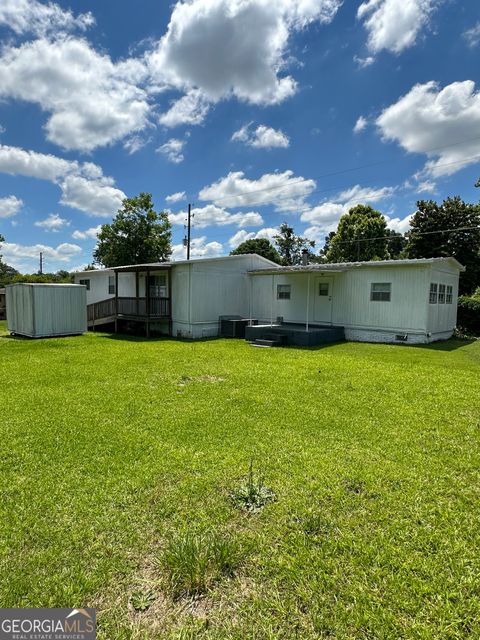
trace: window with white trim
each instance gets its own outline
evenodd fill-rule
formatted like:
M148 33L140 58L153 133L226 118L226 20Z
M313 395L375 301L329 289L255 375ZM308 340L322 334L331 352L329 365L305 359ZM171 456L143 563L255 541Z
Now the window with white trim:
M291 285L284 285L280 284L278 285L277 286L277 300L290 300L291 294Z
M446 285L444 284L439 284L438 293L438 303L441 304L445 304L446 292Z
M371 288L370 301L391 301L391 283L371 283Z
M79 282L80 285L82 285L86 286L87 291L91 290L90 289L90 279L80 279Z
M438 294L438 284L436 283L431 283L430 286L429 303L432 304L437 304Z
M109 276L108 289L108 293L111 294L115 294L115 276Z
M452 304L453 302L453 286L451 285L447 285L446 290L446 304Z

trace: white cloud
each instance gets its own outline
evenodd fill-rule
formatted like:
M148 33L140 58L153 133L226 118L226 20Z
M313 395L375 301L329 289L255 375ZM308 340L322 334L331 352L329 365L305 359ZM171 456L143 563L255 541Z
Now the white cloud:
M211 200L220 207L223 203L232 208L236 207L274 205L277 211L285 212L297 210L304 207L305 199L316 187L315 181L301 177L295 177L291 170L280 173L264 174L259 180L249 180L243 172L231 172L225 177L202 189L199 194L200 199L206 201Z
M177 2L174 7L167 32L150 58L150 67L154 77L186 92L197 89L212 102L234 95L239 99L256 104L273 104L281 102L296 91L296 81L290 76L280 74L286 63L285 57L290 36L314 21L328 23L332 20L341 4L341 0L277 0L272 3L265 0L192 0L188 2Z
M64 205L81 210L90 215L104 217L108 217L114 215L121 206L125 195L122 191L112 186L108 178L98 181L88 180L80 176L71 175L66 177L64 181L61 183L62 195L60 202Z
M474 48L480 44L480 22L477 22L473 27L467 30L462 34L467 43L469 47Z
M151 141L151 137L145 137L141 135L134 135L125 140L123 144L124 149L131 155L135 153L145 146Z
M368 33L368 48L373 54L385 49L397 54L414 45L421 31L429 24L431 13L440 4L441 0L367 0L360 5L356 16L363 21Z
M276 130L270 127L264 125L260 125L253 131L250 129L251 123L244 126L233 134L231 140L242 142L249 146L256 148L264 148L268 149L275 148L288 148L290 144L290 141L287 135L280 130Z
M393 187L385 187L379 188L361 187L360 185L356 185L338 195L338 200L343 203L349 208L358 204L370 203L374 203L390 197L393 195L396 189Z
M12 175L21 175L54 182L68 173L81 171L80 166L76 161L68 161L49 154L43 154L14 147L4 145L0 145L0 172Z
M211 204L204 207L192 209L193 219L193 223L196 228L202 229L209 226L222 226L234 224L240 228L263 225L263 219L260 214L255 212L239 213L233 214L220 207ZM169 219L173 224L184 225L187 214L184 211L177 214L170 214Z
M174 102L170 109L159 117L159 123L167 127L175 127L181 125L198 125L202 123L206 117L210 108L208 102L202 92L197 90L191 90L181 98Z
M177 192L166 197L165 200L170 203L174 203L182 201L186 199L186 195L185 191L181 192Z
M410 222L414 214L411 214L403 219L397 218L391 218L387 215L385 215L387 222L388 227L393 230L403 234L409 230L410 226Z
M101 225L90 228L84 231L76 230L72 233L72 238L79 240L93 239L96 240L98 235L101 230Z
M334 230L336 227L340 218L346 211L345 205L338 203L330 202L326 202L306 211L301 214L301 220L304 222L310 223L315 226L320 227L324 230Z
M419 193L435 193L437 188L435 182L428 180L420 182L417 186L415 190Z
M66 149L90 151L99 146L110 144L147 127L150 108L146 92L138 87L138 83L147 76L143 61L131 59L114 63L108 55L99 54L84 40L67 37L62 37L54 41L43 39L27 42L19 47L5 47L0 58L0 97L7 99L16 99L38 104L49 115L45 127L48 139Z
M70 225L69 221L60 217L58 214L50 214L45 220L37 221L33 224L36 226L44 229L48 231L57 232L66 226Z
M478 162L478 158L470 159L480 153L480 141L477 136L472 136L472 132L480 132L480 93L475 91L475 83L470 80L462 82L455 82L441 89L434 81L416 85L395 103L384 110L376 122L385 140L396 140L407 152L425 154L430 158L424 172L432 176L450 175L470 164Z
M322 234L336 229L340 217L346 213L353 207L359 204L371 204L388 198L392 196L396 189L392 187L375 188L363 187L356 185L344 191L337 196L334 202L325 202L311 209L304 210L301 215L301 220L320 230Z
M231 237L228 242L230 247L233 249L242 243L250 239L260 239L262 238L270 240L273 244L274 240L274 236L278 235L279 231L277 228L264 228L256 232L248 232L244 230L240 230Z
M2 244L2 253L5 261L12 266L19 268L24 264L24 259L37 260L41 252L48 261L53 262L67 263L74 257L81 253L82 249L78 245L67 243L63 243L55 247L40 244L30 245L30 246L7 242ZM47 264L47 269L51 266Z
M356 134L362 131L367 127L368 123L367 119L363 116L360 116L357 120L353 130Z
M9 218L15 216L19 212L23 205L23 201L15 196L11 195L12 196L0 197L0 219Z
M169 162L176 164L183 162L184 158L183 151L186 141L174 138L172 138L158 148L157 152L165 156Z
M201 236L192 240L191 245L191 258L210 258L219 256L223 254L223 245L217 241L207 242L207 236ZM186 260L186 250L182 243L172 246L172 260Z
M354 60L358 67L362 69L370 66L375 62L375 58L372 56L367 56L363 58L357 55L354 55Z
M18 35L29 33L37 35L44 35L51 32L68 31L76 29L84 30L96 23L90 12L74 16L70 10L63 9L56 3L43 4L35 0L2 0L0 7L0 25L4 25L10 28Z
M50 154L44 154L4 145L0 145L0 172L46 180L57 184L62 192L61 203L85 212L90 215L108 216L114 214L120 206L125 195L122 191L114 187L114 179L103 176L102 168L91 162L82 163L66 160Z

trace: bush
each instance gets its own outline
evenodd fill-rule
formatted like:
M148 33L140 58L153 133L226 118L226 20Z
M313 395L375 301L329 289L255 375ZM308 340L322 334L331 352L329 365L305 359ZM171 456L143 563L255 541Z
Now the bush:
M458 300L458 305L457 326L467 333L475 335L480 335L480 300L472 297L462 296Z

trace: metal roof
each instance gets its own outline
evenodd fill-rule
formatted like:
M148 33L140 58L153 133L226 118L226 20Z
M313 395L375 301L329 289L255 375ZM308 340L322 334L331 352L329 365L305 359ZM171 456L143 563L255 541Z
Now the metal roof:
M396 260L369 261L361 262L331 263L284 266L279 266L275 268L271 268L250 270L248 274L255 275L263 275L281 273L302 273L335 272L343 272L359 268L383 267L419 266L447 262L453 262L460 271L465 271L465 267L452 257L438 257L436 258L406 259Z
M195 258L188 260L180 260L132 265L123 265L116 267L73 272L77 275L80 274L87 274L110 271L115 271L119 272L126 271L132 272L137 271L141 271L157 269L169 269L174 266L179 265L183 265L193 263L207 263L228 260L230 261L235 260L244 259L251 256L255 256L263 260L268 265L275 266L275 263L257 254L238 254L240 255L228 256L222 256L211 258Z

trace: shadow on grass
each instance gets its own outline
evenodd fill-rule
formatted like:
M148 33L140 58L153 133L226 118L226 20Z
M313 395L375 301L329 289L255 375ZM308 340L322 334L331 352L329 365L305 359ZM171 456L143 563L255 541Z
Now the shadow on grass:
M116 333L106 334L99 334L98 338L127 342L177 342L187 344L211 342L223 339L219 337L207 337L194 339L169 336L152 336L148 337L140 335Z

